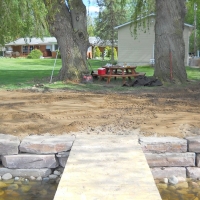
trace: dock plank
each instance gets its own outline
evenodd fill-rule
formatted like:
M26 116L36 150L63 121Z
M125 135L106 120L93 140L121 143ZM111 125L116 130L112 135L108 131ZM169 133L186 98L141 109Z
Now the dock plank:
M156 186L148 164L139 144L136 136L130 135L77 135L68 159L67 163L54 198L54 200L105 200L146 200L162 200Z

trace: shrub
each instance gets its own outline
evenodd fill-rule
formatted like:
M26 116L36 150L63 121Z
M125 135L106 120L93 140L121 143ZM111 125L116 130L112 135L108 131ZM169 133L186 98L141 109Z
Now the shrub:
M43 54L40 50L36 49L34 50L30 51L32 52L26 57L29 59L39 59Z
M114 58L116 61L118 57L116 48L114 48Z
M95 52L94 53L95 57L100 57L101 56L101 52L99 48L96 46L95 48Z
M61 54L59 50L56 50L56 55L58 52L57 58L60 59L61 59Z
M112 48L108 46L106 46L105 51L107 52L106 57L111 58L112 50ZM115 47L113 50L114 56L115 61L116 60L118 56L117 55L117 51Z

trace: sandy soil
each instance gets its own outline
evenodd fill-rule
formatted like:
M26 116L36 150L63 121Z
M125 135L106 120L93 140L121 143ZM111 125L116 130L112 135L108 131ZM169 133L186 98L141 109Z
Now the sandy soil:
M53 135L73 132L101 134L127 134L136 129L140 135L149 136L172 136L183 137L191 135L200 135L200 85L184 88L169 88L161 87L154 89L139 89L128 93L120 94L96 94L80 92L73 92L65 90L56 90L46 91L41 89L39 90L0 91L0 133L16 135L22 137L32 134L40 134L49 133Z

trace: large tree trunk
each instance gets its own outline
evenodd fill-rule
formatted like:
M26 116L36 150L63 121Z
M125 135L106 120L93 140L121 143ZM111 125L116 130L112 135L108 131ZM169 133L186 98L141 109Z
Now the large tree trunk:
M59 73L59 80L80 80L83 73L89 73L86 62L87 56L87 51L89 43L88 40L87 27L86 8L82 1L83 0L74 0L70 1L68 0L68 4L66 5L65 1L57 0L57 2L53 8L56 13L54 17L49 17L50 25L50 33L56 37L60 50L62 61L62 67Z
M184 82L187 80L187 76L185 67L184 63L185 51L185 46L183 37L184 23L185 11L186 13L185 4L185 0L156 0L156 13L155 36L155 68L154 75L158 78L165 82L171 82L169 81L178 82Z

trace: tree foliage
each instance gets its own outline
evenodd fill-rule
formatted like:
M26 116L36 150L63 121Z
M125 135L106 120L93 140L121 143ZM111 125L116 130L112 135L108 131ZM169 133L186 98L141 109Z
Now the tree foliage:
M100 57L101 56L101 52L98 46L95 46L94 51L94 56L96 57Z
M41 36L48 32L47 26L45 18L46 18L47 10L43 0L33 0L29 1L25 0L1 0L0 3L0 36L1 34L0 40L0 44L4 44L13 40L20 37L35 36L33 37L40 36Z
M59 45L62 59L62 67L59 74L60 80L79 77L83 71L87 70L86 59L86 53L88 45L88 40L86 18L86 9L82 0L10 0L1 0L0 3L0 44L5 44L5 43L20 37L35 36L35 37L44 35L49 30L52 35L56 37ZM153 12L156 12L155 38L155 76L165 81L172 81L172 78L178 82L185 82L187 77L185 72L184 63L184 51L183 32L185 12L185 0L101 0L97 0L101 9L98 29L103 33L111 28L110 34L104 34L103 39L110 35L110 40L112 41L112 53L114 47L114 26L118 25L118 19L125 14L122 10L130 1L134 11L132 17L133 21L137 24L140 18L141 19ZM200 0L189 0L188 3L196 3L199 7ZM173 53L172 61L169 58L169 52ZM133 32L136 32L138 25L134 26ZM174 76L169 76L171 72ZM146 26L144 22L142 26ZM102 23L102 21L106 22L108 23Z
M99 16L95 18L95 35L99 37L104 40L108 40L117 39L117 33L118 32L114 31L114 27L123 23L126 21L126 13L124 9L125 8L120 5L120 0L116 0L116 2L115 2L112 0L97 0L98 5L100 8Z
M199 1L195 1L191 0L193 1L187 1L186 5L187 7L187 11L186 15L185 22L189 24L194 25L194 29L192 33L190 37L190 48L189 46L190 52L197 53L193 51L200 50L200 5ZM196 22L196 27L195 26L195 20ZM196 21L195 19L195 14L196 16ZM196 47L194 46L195 44L196 42ZM195 36L196 33L196 38ZM196 29L195 31L195 27Z

